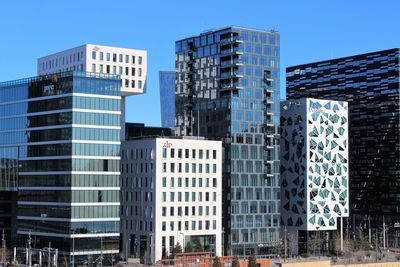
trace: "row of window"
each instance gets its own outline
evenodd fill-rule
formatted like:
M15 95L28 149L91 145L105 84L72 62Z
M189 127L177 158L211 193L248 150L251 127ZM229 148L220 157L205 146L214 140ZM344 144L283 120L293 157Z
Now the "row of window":
M62 206L45 206L23 205L19 205L18 210L18 216L25 216L44 217L67 218L85 218L119 218L119 206L76 206L72 207Z
M254 202L256 201L248 203L248 202L241 203L239 206L239 203L235 203L231 205L231 213L234 214L268 214L277 213L279 210L279 202L275 201L270 201L269 200L268 205L264 202Z
M201 192L195 193L197 192L169 192L169 197L167 200L167 192L162 192L162 196L161 201L163 202L167 202L171 203L176 201L179 202L184 202L182 201L189 202L189 201L196 202L202 202L200 201L211 202L209 201L216 202L217 200L217 194L216 192L212 192L212 200L210 197L210 192ZM190 193L191 193L191 200L189 197ZM197 194L198 198L196 200L196 196ZM175 196L177 196L177 199L175 199ZM204 195L204 200L203 197L203 193Z
M38 186L41 187L86 187L119 187L119 175L76 175L78 174L70 175L21 175L20 173L18 180L19 186L22 187Z
M122 63L124 62L128 64L136 64L136 57L135 55L129 56L131 55L125 55L125 56L122 54L112 53L106 52L105 55L106 55L105 60L107 61L111 61L111 55L112 57L112 62L118 62ZM98 56L98 60L103 61L104 59L104 52L100 52L92 51L92 59L95 60L97 59L97 55ZM142 56L138 56L138 58L137 62L140 66L143 62L143 60Z
M169 165L165 162L163 162L162 165L162 172L181 173L185 172L186 173L203 173L203 165L202 163L197 163L199 164L193 163L191 164L191 168L189 168L189 163L185 163L184 166L184 171L182 167L183 167L182 163L170 163ZM210 164L206 163L208 164L204 164L205 168L204 173L210 173L210 170L213 174L217 173L217 164ZM212 170L211 171L210 169L210 165L212 166ZM169 166L170 167L168 169L167 166Z
M168 184L170 188L174 188L175 186L175 181L177 181L176 186L180 188L184 186L185 187L188 188L191 186L192 188L199 187L203 187L203 178L194 178L194 176L191 180L191 185L189 185L189 178L187 177L183 178L179 177L175 180L174 176L169 178L169 182ZM208 188L210 187L210 179L212 182L212 187L215 188L217 187L217 178L205 178L205 187ZM167 177L162 177L162 187L166 188L167 186ZM183 184L184 181L184 185Z
M39 172L62 171L86 171L109 172L119 172L120 165L119 160L93 159L58 159L54 160L39 160L21 161L20 172Z
M75 63L80 62L83 60L83 53L81 50L80 52L72 53L72 54L45 61L40 64L40 67L42 71L48 70Z
M163 221L162 224L162 230L163 232L168 231L172 232L176 230L178 231L185 230L187 231L190 230L194 231L197 230L216 230L217 225L216 220L211 220L213 221L208 220L202 221L203 220L196 221L192 220L194 221L191 221L191 228L189 229L189 221L184 221L184 228L182 228L182 222L180 221L178 222L170 221L167 229L167 222ZM175 229L175 225L177 225L177 229ZM204 229L203 226L203 221L204 223Z
M212 159L216 159L217 157L217 152L216 150L212 150L206 149L207 150L199 149L192 149L191 152L191 156L190 154L190 149L177 149L176 158L183 158L187 159L191 157L191 159L196 159L196 150L198 154L198 159L210 159L210 151L212 151ZM175 149L170 147L170 151L169 156L171 158L175 158ZM163 147L162 156L163 158L167 158L167 148Z
M39 191L35 190L34 191L24 190L19 190L18 200L21 201L50 202L83 202L87 203L102 202L119 202L119 191L103 190L91 190L67 191L56 191L58 192L43 190Z
M184 207L176 207L178 208L173 207L169 207L169 212L167 212L167 207L162 207L162 216L165 217L170 217L168 218L175 216L181 217L182 216L201 216L205 215L206 216L210 216L210 206L204 206L206 207L201 206L197 207L197 215L196 212L196 207L194 206L191 207L191 212L189 215L189 211L190 207L186 206ZM212 206L212 216L216 216L216 206Z
M238 215L240 216L233 216L232 218L233 228L254 227L279 227L280 220L276 217L271 218L270 216L254 215L256 216L250 215L244 216Z

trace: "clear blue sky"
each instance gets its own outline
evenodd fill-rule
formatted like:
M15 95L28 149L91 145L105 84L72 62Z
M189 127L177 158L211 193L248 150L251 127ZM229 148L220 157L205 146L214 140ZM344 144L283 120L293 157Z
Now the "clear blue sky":
M31 1L8 0L0 2L0 81L4 81L36 75L36 59L41 56L86 43L144 49L148 51L148 94L128 98L127 121L144 122L148 125L160 125L160 117L158 79L158 70L174 70L174 41L209 29L233 25L256 28L278 30L281 35L281 97L285 96L284 82L285 68L293 65L396 47L400 47L400 1L396 0L334 0L330 1L262 0L257 1L247 0L204 0L194 1L142 0L111 1L71 0L58 1L50 0Z

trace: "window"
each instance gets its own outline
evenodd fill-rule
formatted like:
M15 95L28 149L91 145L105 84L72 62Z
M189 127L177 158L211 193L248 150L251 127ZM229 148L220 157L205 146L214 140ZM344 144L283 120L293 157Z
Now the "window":
M170 153L170 157L173 158L174 158L174 151L176 151L172 148L171 147Z
M162 202L166 202L166 192L162 192Z
M110 65L106 65L106 73L109 74L110 74Z
M131 68L131 76L135 76L135 68Z
M175 172L175 164L174 163L170 163L170 172Z
M206 164L206 173L210 173L210 165L208 164Z
M132 64L135 64L135 56L132 56Z
M174 192L170 192L170 202L174 202L175 200L174 201L175 193Z
M142 63L142 56L139 56L138 59L138 64L141 65Z
M192 173L196 173L196 164L194 163L192 163Z
M163 148L162 155L163 158L166 158L167 156L167 149L165 148Z
M104 56L103 52L100 52L99 55L99 60L103 61L103 56Z
M189 179L187 176L185 179L185 187L189 187Z
M203 179L202 178L198 178L199 183L199 187L202 187L204 185L202 183Z
M138 76L141 77L142 75L142 68L138 68Z
M203 150L199 150L199 159L203 159Z
M125 63L129 63L129 55L125 55Z
M96 51L92 51L92 59L95 60L96 58Z
M131 88L135 88L135 80L131 80Z
M123 55L121 54L119 54L119 62L123 62Z
M166 222L162 222L162 231L166 231Z
M96 64L92 64L92 72L96 72Z
M170 183L170 187L173 188L174 186L174 177L171 177Z
M196 157L196 150L194 149L192 149L192 158L195 159Z
M189 157L189 149L185 149L185 158L188 159Z
M100 66L99 71L101 73L103 73L103 64L100 64L99 68Z
M182 178L180 177L178 177L178 187L182 187Z
M118 74L122 75L123 73L123 67L119 66L119 70Z
M113 53L113 62L117 62L117 54Z
M166 163L163 163L163 166L162 171L165 172L166 172Z
M216 154L217 154L215 149L214 151L213 149L213 159L216 159Z
M125 79L125 87L129 87L129 80L127 79Z
M142 82L140 79L138 82L138 88L141 89L142 87Z
M206 153L206 159L209 159L209 150L207 148Z
M196 230L196 221L192 221L191 225L192 223L191 230Z
M217 186L217 179L215 178L213 178L213 187L216 188Z
M215 164L213 164L213 173L216 173L217 171L217 165Z
M165 217L166 215L166 207L162 207L162 216Z
M182 149L178 149L178 158L182 158Z
M106 60L109 61L110 61L110 53L106 53Z
M163 177L162 180L162 187L166 187L166 177Z
M192 187L195 188L196 186L196 178L192 178Z
M129 68L127 67L125 67L125 75L129 75Z
M116 72L116 66L113 66L113 73L115 76Z

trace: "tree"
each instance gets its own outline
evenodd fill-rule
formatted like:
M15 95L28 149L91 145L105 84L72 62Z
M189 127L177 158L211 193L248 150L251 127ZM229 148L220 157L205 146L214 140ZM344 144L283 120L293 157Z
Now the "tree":
M253 253L255 252L252 252L248 259L248 267L257 267L256 258L255 254Z
M199 239L195 239L194 244L194 252L203 252L203 247Z
M232 267L240 267L240 265L239 260L237 256L235 256L232 261Z
M193 252L193 248L191 243L189 240L186 244L185 249L185 253L189 253Z
M176 254L182 253L182 248L179 242L177 242L177 243L173 249L172 253L174 257Z
M217 257L219 256L215 257L213 263L213 267L221 267L221 263L219 257Z

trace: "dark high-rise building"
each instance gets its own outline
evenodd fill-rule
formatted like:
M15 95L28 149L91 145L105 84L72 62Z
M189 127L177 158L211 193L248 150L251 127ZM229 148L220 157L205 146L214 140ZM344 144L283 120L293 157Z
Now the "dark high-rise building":
M121 101L119 76L79 72L66 72L56 74L0 83L0 129L1 183L2 187L17 192L17 222L13 226L16 232L19 260L25 261L25 248L29 238L34 252L32 258L33 264L39 261L38 252L46 247L58 248L59 262L74 261L75 265L85 261L94 262L102 253L105 257L104 262L112 256L119 253L119 195L120 129ZM43 256L43 260L47 261L48 257Z
M160 97L161 119L162 127L166 127L173 128L175 125L175 71L159 71L159 81Z
M279 33L275 31L267 31L236 27L227 27L180 40L176 42L176 88L175 93L176 135L197 135L212 139L222 140L224 149L223 176L223 218L225 253L231 252L236 255L243 255L255 250L258 255L272 255L279 238L280 219L279 208L279 113L280 109L279 104Z
M400 64L400 50L398 48L381 51L289 67L286 74L287 96L289 100L305 97L349 101L349 130L350 144L349 149L350 167L350 210L351 226L354 232L364 231L368 234L369 225L387 230L400 220L400 124L400 109L399 105L400 97L399 72ZM395 242L395 238L390 238L389 242ZM382 240L388 242L383 234Z

